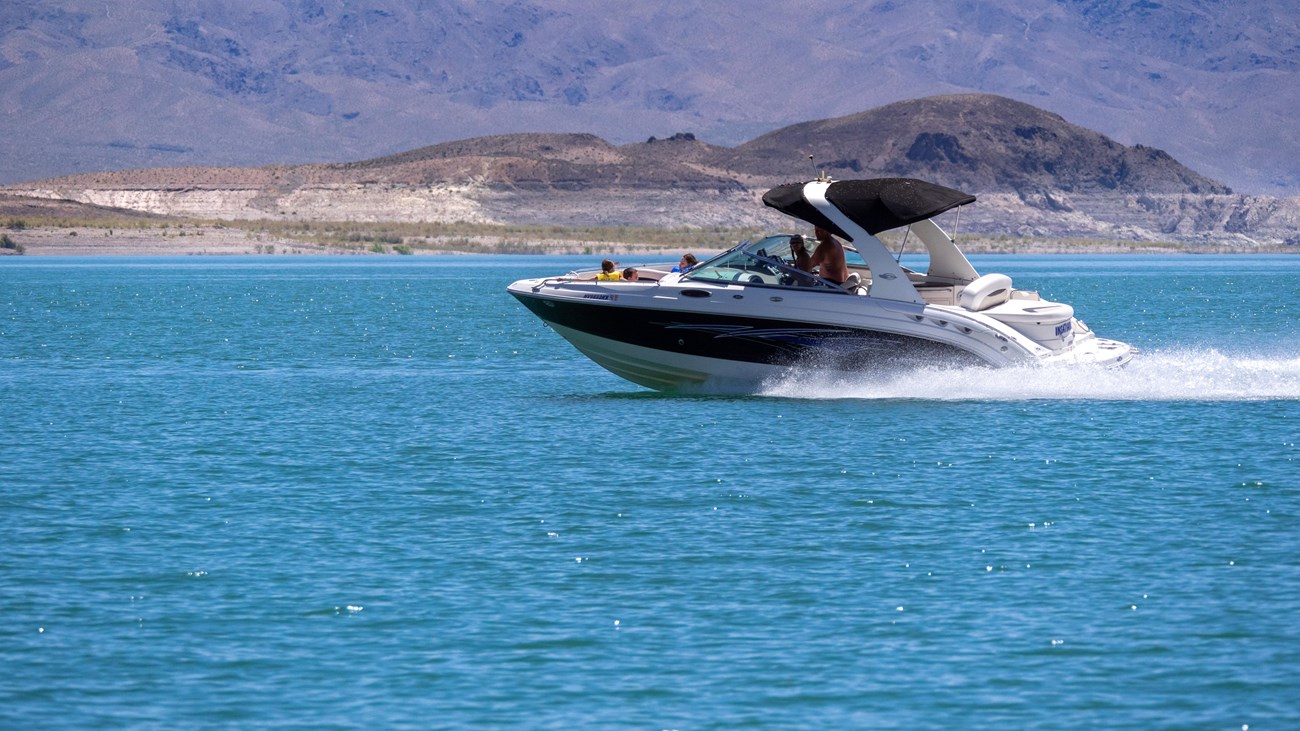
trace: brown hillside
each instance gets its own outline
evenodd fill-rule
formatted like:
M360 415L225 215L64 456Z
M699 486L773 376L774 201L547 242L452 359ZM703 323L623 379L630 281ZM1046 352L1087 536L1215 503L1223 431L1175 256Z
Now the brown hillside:
M382 157L332 166L337 169L352 170L382 168L424 162L469 158L490 157L567 160L575 163L594 164L617 162L619 156L616 147L594 135L573 133L531 133L478 137L438 144Z
M995 95L962 94L903 101L849 116L796 124L770 133L717 155L710 161L720 167L756 175L801 178L809 175L808 154L835 178L865 178L881 176L916 177L976 192L1058 190L1070 192L1170 193L1230 193L1228 187L1189 170L1162 151L1139 145L1130 148L1095 132L1066 122L1059 116L1030 105Z
M727 174L701 171L689 163L724 149L682 137L617 147L591 134L515 134L474 138L435 145L393 155L358 162L326 166L329 173L356 181L414 184L459 184L473 181L497 188L538 188L583 189L588 187L726 189L737 185Z
M124 221L158 219L163 217L144 212L58 199L46 199L0 193L0 217L6 220L0 222L0 226L11 225L17 222L24 222L28 219L47 220L63 220Z

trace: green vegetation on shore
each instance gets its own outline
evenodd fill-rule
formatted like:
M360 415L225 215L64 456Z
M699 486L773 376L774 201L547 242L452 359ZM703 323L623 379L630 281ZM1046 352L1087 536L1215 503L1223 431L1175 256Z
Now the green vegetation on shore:
M137 230L162 229L182 226L187 224L200 226L200 222L170 219L121 217L87 218L58 215L41 216L12 217L4 220L0 227L12 231L21 231L33 228L73 228Z
M753 230L721 227L697 228L662 228L583 226L536 226L466 223L340 222L281 221L225 221L224 225L241 228L260 235L306 242L333 248L363 248L374 251L376 246L391 247L396 253L447 252L500 254L546 253L558 241L596 246L612 244L651 250L678 250L684 247L703 250L723 249L754 234Z
M13 251L18 254L22 254L25 253L25 248L23 245L13 241L8 234L0 234L0 249Z
M382 253L403 248L413 251L500 254L544 254L556 242L590 245L591 253L599 253L599 247L615 245L667 252L725 250L738 242L767 234L750 228L711 227L707 228L670 228L578 226L535 226L461 223L330 222L260 221L226 221L225 225L276 238L294 240L334 248L361 248ZM980 253L1032 253L1044 251L1189 251L1193 247L1177 242L1155 242L1067 238L1029 238L1023 237L966 235L958 238L963 250ZM889 232L880 237L895 253L903 242L902 232ZM921 253L922 245L913 237L903 252Z

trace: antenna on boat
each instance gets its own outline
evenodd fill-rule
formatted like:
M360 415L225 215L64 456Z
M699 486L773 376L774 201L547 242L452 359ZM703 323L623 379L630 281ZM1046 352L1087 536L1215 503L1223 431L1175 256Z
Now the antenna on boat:
M815 163L813 154L809 154L808 158L813 168L815 175L815 180L822 182L827 182L831 179L826 174L825 170L819 170Z

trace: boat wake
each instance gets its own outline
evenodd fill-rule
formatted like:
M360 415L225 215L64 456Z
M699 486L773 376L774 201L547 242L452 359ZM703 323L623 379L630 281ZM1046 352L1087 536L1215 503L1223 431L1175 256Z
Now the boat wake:
M805 399L903 399L1003 401L1042 400L1217 401L1300 400L1300 355L1231 354L1212 349L1143 352L1124 369L1108 370L1091 367L1041 368L927 367L872 374L841 374L795 369L788 375L763 384L760 395Z

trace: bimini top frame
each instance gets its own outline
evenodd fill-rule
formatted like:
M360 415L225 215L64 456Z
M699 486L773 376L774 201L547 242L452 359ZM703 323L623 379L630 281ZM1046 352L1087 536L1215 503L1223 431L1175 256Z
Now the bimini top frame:
M979 275L949 237L930 219L953 208L975 202L975 196L920 180L905 178L883 178L879 179L837 181L819 180L778 186L765 193L762 199L767 206L851 240L873 272L872 296L920 304L921 298L888 250L875 234L909 225L930 253L930 263L927 276L959 282L973 281Z

